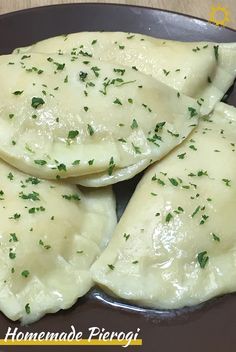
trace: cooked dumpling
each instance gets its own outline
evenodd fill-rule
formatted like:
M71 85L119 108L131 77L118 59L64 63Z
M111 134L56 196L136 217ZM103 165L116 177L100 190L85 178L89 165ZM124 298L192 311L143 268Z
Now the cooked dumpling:
M87 58L83 61L60 55L30 54L28 55L12 55L0 57L0 79L2 83L0 93L0 155L3 159L19 169L35 176L49 179L75 177L100 173L104 173L110 177L106 183L113 183L113 175L118 171L131 167L135 169L134 175L143 170L146 166L162 157L183 140L197 124L199 105L194 100L181 94L149 76L140 73L133 69ZM127 177L133 176L127 173Z
M236 43L227 43L223 44L207 42L180 42L154 38L140 34L116 32L81 32L44 40L26 48L17 49L15 52L38 52L68 54L73 58L81 57L87 60L89 56L103 60L138 68L142 73L150 74L157 79L181 92L194 98L202 99L198 101L202 106L202 113L209 113L212 109L217 101L220 101L228 89L232 84L236 75Z
M100 285L117 296L139 305L157 308L164 308L168 309L194 305L207 300L215 296L236 291L236 248L235 225L236 199L236 108L220 103L211 117L201 121L199 126L184 143L160 162L155 164L148 170L138 186L128 206L115 231L114 236L108 247L92 267L93 278Z
M0 309L11 321L20 319L24 323L29 323L37 320L45 314L54 312L71 307L77 299L87 293L93 284L89 269L96 258L107 244L116 223L115 204L111 189L87 191L81 191L75 186L35 178L22 173L0 161L0 179L1 183L0 198L1 213L0 248Z

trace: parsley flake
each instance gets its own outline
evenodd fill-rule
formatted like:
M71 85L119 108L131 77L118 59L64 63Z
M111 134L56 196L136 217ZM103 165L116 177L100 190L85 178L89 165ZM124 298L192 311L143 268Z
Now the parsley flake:
M133 129L138 128L138 124L136 120L137 119L133 119L131 126L130 125L131 129Z
M13 94L17 96L22 94L23 93L23 89L22 91L15 91L11 94Z
M42 98L38 97L33 97L31 102L31 106L36 109L40 106L44 104L45 104L45 102Z
M26 315L27 313L29 315L31 312L30 305L28 302L25 306Z
M68 132L68 137L66 138L70 139L74 139L79 135L79 131L77 130L72 130Z
M199 262L200 266L202 269L205 268L206 265L209 259L208 254L207 256L207 251L202 251L204 252L200 252L197 256L198 264Z

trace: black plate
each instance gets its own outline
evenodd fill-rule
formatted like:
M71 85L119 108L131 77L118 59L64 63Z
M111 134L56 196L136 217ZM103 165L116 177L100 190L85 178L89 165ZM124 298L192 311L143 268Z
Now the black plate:
M77 330L87 331L88 327L94 326L103 327L110 331L127 331L141 329L140 336L143 340L143 347L129 347L127 351L158 352L224 352L236 352L236 295L229 295L215 299L202 305L190 309L168 312L156 312L145 310L136 310L123 304L118 304L112 300L93 291L85 297L79 300L76 305L69 310L46 316L38 322L23 328L17 323L12 323L0 313L0 338L4 338L8 327L18 327L20 331L53 331L57 332L70 331L70 325L74 325ZM164 38L185 41L195 41L236 42L236 32L227 28L218 27L212 24L202 20L169 12L141 7L119 5L91 4L73 4L38 8L22 11L0 16L0 54L10 53L15 47L27 45L39 40L60 34L81 31L119 31L136 32ZM139 176L132 180L115 186L120 212L134 190ZM106 351L110 352L124 351L123 347L93 347L34 347L36 351ZM0 351L31 351L33 347L4 347L0 346ZM236 106L236 89L232 89L228 102Z

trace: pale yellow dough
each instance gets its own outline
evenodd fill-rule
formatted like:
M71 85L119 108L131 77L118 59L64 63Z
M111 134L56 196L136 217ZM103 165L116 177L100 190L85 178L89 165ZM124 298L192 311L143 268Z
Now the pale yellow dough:
M93 284L89 269L94 261L107 244L113 232L116 222L115 203L111 189L89 190L80 190L75 186L34 178L22 173L0 161L0 203L1 213L0 236L0 309L11 321L20 319L23 324L27 324L37 320L47 313L54 313L61 309L66 309L72 306L78 298L87 293Z
M68 56L30 53L26 55L8 55L0 57L0 79L1 83L0 98L0 157L20 170L45 179L74 178L72 182L81 183L88 186L101 186L111 184L133 176L155 161L160 159L183 140L192 130L198 121L199 104L193 99L182 94L149 76L143 74L132 68L92 59L88 57L72 59ZM80 180L83 175L87 181ZM92 181L87 177L92 175Z
M214 112L209 118L200 122L199 126L183 143L160 162L149 168L137 188L116 229L110 244L92 267L93 279L106 290L119 297L125 299L129 302L148 307L169 309L195 305L216 296L236 291L236 250L235 227L236 197L236 108L219 102Z
M25 48L16 49L15 52L29 52L52 53L69 54L73 57L83 57L84 52L91 54L93 58L129 66L135 66L142 72L146 74L150 74L157 79L183 93L197 99L203 98L201 109L201 113L209 113L217 102L222 98L235 79L236 73L236 43L187 42L181 42L155 38L135 33L111 32L81 32L47 39Z

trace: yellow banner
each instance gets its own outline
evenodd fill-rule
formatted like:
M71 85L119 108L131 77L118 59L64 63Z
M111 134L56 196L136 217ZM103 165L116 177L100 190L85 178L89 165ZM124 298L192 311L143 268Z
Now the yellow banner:
M76 340L66 341L56 341L48 340L32 341L28 340L16 341L0 339L0 346L63 346L67 345L68 346L72 345L81 346L123 346L127 344L129 341L129 346L142 346L142 339L132 340L131 341L127 340L118 340L104 341L96 339L89 340L87 339Z

